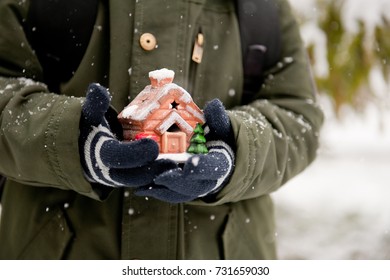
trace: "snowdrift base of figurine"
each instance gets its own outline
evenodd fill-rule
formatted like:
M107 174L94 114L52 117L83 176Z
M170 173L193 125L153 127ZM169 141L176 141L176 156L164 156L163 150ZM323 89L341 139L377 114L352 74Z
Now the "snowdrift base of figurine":
M160 153L157 159L169 159L174 161L178 163L183 163L187 161L190 157L194 155L195 154L187 153Z

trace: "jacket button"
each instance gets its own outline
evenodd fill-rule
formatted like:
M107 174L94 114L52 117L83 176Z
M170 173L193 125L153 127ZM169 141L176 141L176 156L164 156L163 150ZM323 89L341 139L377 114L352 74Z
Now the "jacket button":
M143 49L147 51L150 51L156 48L157 42L157 41L154 35L150 33L145 33L141 35L140 40L140 44Z

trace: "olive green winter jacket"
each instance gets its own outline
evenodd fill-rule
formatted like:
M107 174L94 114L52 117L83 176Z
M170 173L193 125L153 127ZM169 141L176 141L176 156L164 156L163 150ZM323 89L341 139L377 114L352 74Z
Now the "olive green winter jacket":
M42 68L24 33L23 24L27 15L30 0L0 0L0 172L8 178L2 198L2 214L0 228L0 259L272 259L276 258L274 214L270 194L306 167L315 157L318 144L318 133L324 117L315 102L315 91L298 28L286 1L276 0L280 13L282 40L282 57L280 62L267 72L265 84L249 105L241 105L243 74L239 30L233 1L219 0L190 0L140 1L108 0L100 2L97 18L88 48L77 70L69 81L62 83L59 92L51 93L43 83ZM175 83L187 88L200 108L212 98L219 98L228 109L237 145L235 169L230 181L218 194L214 202L195 201L184 204L170 204L150 198L134 196L131 188L111 189L108 196L103 196L85 179L80 161L78 144L79 120L87 86L92 82L98 82L109 88L112 95L112 107L119 113L148 83L148 71L166 67L175 71ZM204 50L201 63L197 64L191 58L195 39L200 30L204 37ZM140 36L150 32L156 39L156 45L151 51L144 50L140 43Z

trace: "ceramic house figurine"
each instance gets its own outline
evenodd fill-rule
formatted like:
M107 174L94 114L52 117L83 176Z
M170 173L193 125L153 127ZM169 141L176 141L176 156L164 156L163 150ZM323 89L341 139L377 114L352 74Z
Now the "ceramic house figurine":
M160 149L160 153L172 154L185 153L190 144L190 140L193 133L194 129L198 123L203 124L205 121L203 113L193 101L189 93L181 87L173 83L174 72L167 69L160 69L149 73L151 84L145 87L130 104L126 106L118 116L123 128L125 140L134 140L147 137L151 138L157 142Z

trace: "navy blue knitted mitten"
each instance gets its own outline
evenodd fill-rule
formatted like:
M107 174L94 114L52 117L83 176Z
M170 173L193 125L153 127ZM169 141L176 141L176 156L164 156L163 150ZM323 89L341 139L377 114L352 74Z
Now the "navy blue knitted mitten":
M87 92L86 100L82 107L82 114L80 122L79 150L82 164L86 178L91 182L113 187L120 187L129 186L133 187L146 185L152 183L154 178L159 174L165 171L176 167L176 164L167 160L161 160L155 161L159 152L157 143L150 139L145 139L129 142L123 142L118 140L111 130L105 116L110 104L110 97L107 89L97 84L91 84Z

